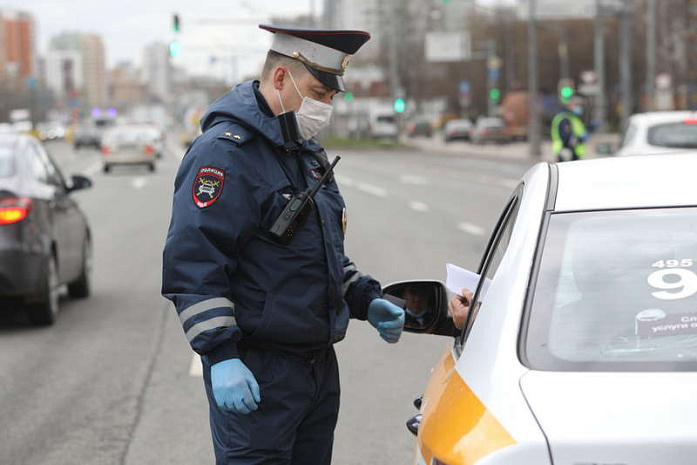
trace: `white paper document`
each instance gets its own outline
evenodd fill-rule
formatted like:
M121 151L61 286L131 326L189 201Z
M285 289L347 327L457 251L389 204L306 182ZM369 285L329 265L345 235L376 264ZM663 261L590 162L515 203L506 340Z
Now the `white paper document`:
M446 286L448 290L458 295L462 295L462 288L465 288L474 293L478 285L480 279L480 275L471 271L449 263L446 263ZM491 282L491 279L485 279L482 290L484 296Z

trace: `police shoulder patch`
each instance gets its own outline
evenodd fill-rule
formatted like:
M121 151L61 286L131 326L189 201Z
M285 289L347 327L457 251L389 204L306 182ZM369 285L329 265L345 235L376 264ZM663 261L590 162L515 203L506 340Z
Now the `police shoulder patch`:
M193 200L197 207L204 208L213 204L221 195L226 175L223 170L215 167L208 166L200 168L194 181L192 189L193 191Z

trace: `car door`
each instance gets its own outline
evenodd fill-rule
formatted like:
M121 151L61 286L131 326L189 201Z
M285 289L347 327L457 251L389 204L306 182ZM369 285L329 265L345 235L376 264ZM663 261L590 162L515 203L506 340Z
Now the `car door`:
M76 207L73 201L69 196L67 187L57 169L42 146L36 142L32 142L32 149L45 171L45 184L50 188L51 196L49 203L53 220L54 236L56 247L60 283L65 283L75 278L79 272L82 251L81 246L83 233L76 228L75 221L75 213Z
M461 333L456 342L456 352L461 353L478 315L481 307L485 300L489 285L496 273L510 241L513 229L518 213L523 191L522 184L516 190L507 203L490 237L477 272L482 278L479 282L477 288L474 292L472 309L469 314Z

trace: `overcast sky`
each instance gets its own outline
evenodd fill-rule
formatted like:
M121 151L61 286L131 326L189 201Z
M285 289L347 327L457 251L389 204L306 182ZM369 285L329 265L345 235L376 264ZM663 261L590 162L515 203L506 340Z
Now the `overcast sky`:
M75 0L0 0L0 8L18 9L32 12L37 22L38 51L41 55L46 51L50 38L64 31L93 32L103 35L107 61L110 67L122 61L130 61L139 66L144 46L155 41L169 42L174 36L171 28L173 12L179 13L182 21L182 31L179 38L182 44L182 54L175 62L188 69L191 74L202 74L218 76L229 80L233 76L238 79L257 73L270 43L270 34L257 28L257 24L268 21L271 16L292 16L309 13L314 6L316 15L321 14L323 0ZM483 4L507 3L515 0L479 0ZM218 20L219 24L211 24L210 20Z
M65 31L94 32L102 34L109 66L125 60L140 64L144 45L156 41L168 42L174 37L171 28L171 19L173 11L179 13L182 21L182 53L177 62L198 74L210 74L229 77L236 67L231 54L237 54L237 73L242 77L247 74L256 72L268 47L270 34L257 28L258 23L267 21L270 16L290 16L309 13L313 4L313 0L115 0L110 1L94 0L1 0L0 7L28 11L34 15L37 24L38 52L44 54L51 37ZM321 13L322 0L314 0L316 14ZM227 24L210 24L203 21L228 19Z

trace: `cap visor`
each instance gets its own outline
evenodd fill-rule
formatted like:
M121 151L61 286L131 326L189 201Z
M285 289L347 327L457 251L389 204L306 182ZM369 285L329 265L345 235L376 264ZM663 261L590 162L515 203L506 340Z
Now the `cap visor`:
M342 76L336 75L330 73L317 70L311 66L305 65L305 66L316 79L329 88L341 92L345 92L345 84Z

